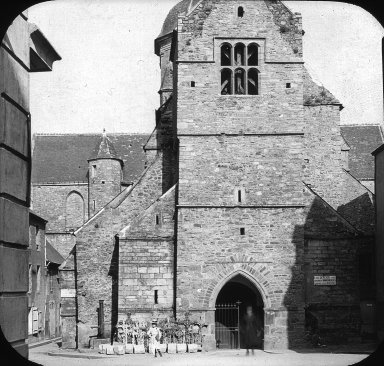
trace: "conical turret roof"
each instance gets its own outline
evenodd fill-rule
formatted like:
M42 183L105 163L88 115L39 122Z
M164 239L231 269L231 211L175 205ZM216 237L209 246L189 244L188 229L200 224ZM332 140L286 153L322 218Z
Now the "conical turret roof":
M101 159L114 159L123 162L121 158L117 153L111 141L108 137L104 129L101 137L95 147L91 155L88 160L88 161Z

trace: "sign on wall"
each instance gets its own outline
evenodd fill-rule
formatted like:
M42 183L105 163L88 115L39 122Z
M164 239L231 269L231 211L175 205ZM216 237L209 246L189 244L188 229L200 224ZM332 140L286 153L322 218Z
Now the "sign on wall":
M314 276L314 285L336 285L336 276Z
M61 289L61 297L64 298L69 298L76 297L76 290L74 289Z

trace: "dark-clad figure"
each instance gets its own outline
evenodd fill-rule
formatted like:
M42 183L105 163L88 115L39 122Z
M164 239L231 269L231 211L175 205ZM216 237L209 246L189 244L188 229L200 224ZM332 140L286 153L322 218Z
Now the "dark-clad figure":
M253 311L252 306L247 306L246 310L246 314L244 316L242 320L242 327L243 337L245 345L246 350L246 355L249 355L249 349L251 349L254 355L254 349L259 346L259 340L261 336L261 330L256 317Z

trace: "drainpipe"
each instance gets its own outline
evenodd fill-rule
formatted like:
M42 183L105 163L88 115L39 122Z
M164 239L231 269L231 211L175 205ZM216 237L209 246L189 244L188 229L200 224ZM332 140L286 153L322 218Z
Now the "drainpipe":
M98 319L98 338L104 338L104 300L99 300L99 304Z
M173 288L174 292L173 297L173 311L174 319L176 319L177 309L177 260L178 238L178 218L179 212L178 208L179 200L179 185L178 181L179 173L178 169L179 163L179 140L177 137L175 142L176 154L176 162L177 166L176 173L176 181L177 181L175 189L175 213L174 218L175 216L174 225L174 252L173 256L174 262Z

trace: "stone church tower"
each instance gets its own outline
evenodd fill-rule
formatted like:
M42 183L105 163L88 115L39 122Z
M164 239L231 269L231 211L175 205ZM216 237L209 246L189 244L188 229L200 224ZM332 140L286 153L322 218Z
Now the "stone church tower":
M305 175L305 126L303 96L303 73L301 16L292 14L280 2L249 1L202 1L183 18L178 17L177 34L173 38L174 81L177 97L175 108L179 143L179 172L177 216L177 280L176 295L180 313L187 310L200 314L209 326L213 347L216 303L221 291L224 303L234 303L238 300L264 312L265 324L265 347L286 348L290 341L300 337L304 326L303 275L296 263L302 263L304 246L303 228L305 219L304 212L307 200L302 182Z
M88 174L89 185L88 186L89 192L88 196L89 200L88 209L89 207L89 218L97 212L107 203L120 193L121 189L122 174L123 168L123 160L118 156L114 147L111 141L107 136L104 129L104 131L94 150L88 160L89 167Z

